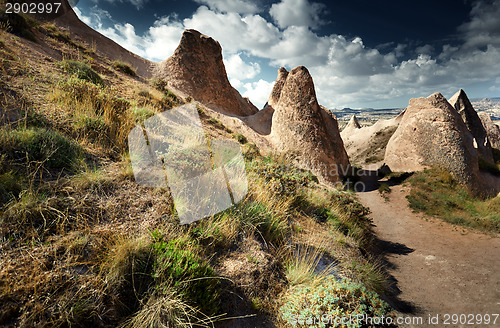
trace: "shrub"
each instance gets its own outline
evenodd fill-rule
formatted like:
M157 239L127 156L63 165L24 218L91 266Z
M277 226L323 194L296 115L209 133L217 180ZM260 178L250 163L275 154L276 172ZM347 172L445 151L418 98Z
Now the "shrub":
M288 222L287 218L280 213L277 208L272 208L267 204L262 201L247 199L247 200L238 204L233 208L231 210L231 215L236 218L245 225L251 224L253 226L258 230L260 236L264 238L265 242L276 245L280 245L284 243L290 235L291 231Z
M379 193L381 194L390 193L391 191L390 186L386 183L381 183L378 189Z
M48 130L44 128L33 128L12 130L4 128L0 130L0 148L4 153L11 154L12 159L20 161L35 161L43 163L46 167L53 168L69 168L73 166L81 153L81 148L76 144L60 133L52 130Z
M361 315L365 315L372 318L385 316L386 317L391 314L391 309L377 294L368 290L360 284L350 282L343 280L339 282L335 276L330 276L317 286L302 286L292 289L287 295L285 304L280 309L280 313L283 320L294 327L336 327L341 325L339 323L335 324L332 320L338 318ZM360 322L354 321L354 327L366 327ZM326 321L321 321L322 316L329 318L328 324Z
M316 271L323 255L321 251L316 248L302 247L297 249L291 254L285 265L285 273L288 281L291 286L295 286L304 285L313 286L319 283L327 277L332 271L329 266L317 275Z
M116 294L119 298L119 302L124 306L123 311L130 314L138 308L143 300L148 294L153 283L153 279L152 274L155 256L151 246L151 239L144 236L133 238L120 237L115 240L114 244L109 250L108 260L104 262L103 266L107 287L111 293Z
M90 66L84 63L78 61L72 60L63 60L60 64L63 70L70 74L74 74L77 78L91 82L95 84L103 84L103 81L99 74L94 71Z
M167 241L157 234L153 234L154 238L153 248L157 258L155 265L155 279L176 289L186 301L194 306L198 306L201 311L206 314L214 314L218 312L219 306L220 284L212 268L196 254L194 242L181 238L174 239Z
M278 195L295 194L299 189L307 187L318 182L318 179L310 171L306 170L300 169L290 164L285 158L274 155L270 155L251 163L251 169L261 177L263 178L268 185L268 188Z
M137 76L136 70L131 67L130 64L125 63L120 61L114 61L112 65L115 70L122 72L133 77Z
M138 106L131 108L131 112L132 112L136 122L143 122L147 119L155 115L155 111L150 108L146 107L136 107Z
M150 85L154 88L159 91L165 91L165 90L167 86L167 82L157 77L155 77L150 80Z
M105 146L117 147L121 149L125 146L127 136L130 130L136 122L133 112L128 110L131 105L129 101L125 99L117 97L115 91L111 88L100 86L73 76L66 80L60 82L57 86L52 95L52 100L60 103L67 112L67 116L71 116L75 135L79 138L87 139L91 142Z
M240 133L233 133L233 137L241 144L246 144L247 142L247 140L245 136Z

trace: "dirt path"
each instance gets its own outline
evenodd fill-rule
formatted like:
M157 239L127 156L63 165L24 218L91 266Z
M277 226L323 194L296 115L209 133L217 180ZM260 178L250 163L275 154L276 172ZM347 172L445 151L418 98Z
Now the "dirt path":
M380 246L387 262L388 272L395 280L397 292L395 306L402 312L412 316L423 316L425 322L430 314L440 314L440 324L432 327L443 327L443 313L471 314L500 313L500 238L454 226L436 219L428 220L410 210L407 205L405 188L401 186L394 186L387 202L382 198L377 190L357 193L360 201L371 209L375 232L380 241ZM494 327L490 325L462 325L462 327ZM500 327L500 316L494 326Z

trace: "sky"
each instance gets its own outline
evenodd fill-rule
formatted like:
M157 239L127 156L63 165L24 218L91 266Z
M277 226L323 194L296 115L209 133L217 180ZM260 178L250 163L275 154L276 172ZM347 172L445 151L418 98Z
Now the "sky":
M80 0L74 10L83 22L133 52L152 61L162 61L172 55L179 42L184 29L195 29L219 41L222 47L225 67L231 84L244 96L249 98L259 108L263 107L272 89L279 67L291 68L302 65L308 68L314 80L318 101L327 108L405 108L410 98L423 97L438 91L448 98L462 87L470 98L500 97L500 0L424 0L414 1L392 0L336 0L332 1L292 0Z

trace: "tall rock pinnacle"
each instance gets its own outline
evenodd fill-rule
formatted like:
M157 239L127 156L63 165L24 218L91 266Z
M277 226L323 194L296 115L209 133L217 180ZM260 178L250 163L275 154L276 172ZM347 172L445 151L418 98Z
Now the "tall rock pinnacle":
M161 63L157 75L168 83L168 86L185 93L201 103L225 114L239 116L248 116L256 113L258 109L245 99L231 86L227 77L223 60L221 47L219 43L210 37L206 36L195 30L185 30L183 34L180 42L173 55Z
M487 137L487 132L484 127L481 120L469 100L464 90L461 89L449 99L449 103L455 108L462 118L469 131L475 139L478 151L478 155L488 162L493 162L493 157L490 143Z
M271 139L278 151L296 153L299 164L308 168L323 182L332 184L338 182L343 174L349 168L349 160L339 133L337 122L332 113L321 108L318 104L312 78L307 69L302 65L291 70L287 75L282 68L278 73L278 83L285 79L278 99L276 92L280 89L276 85L270 98L273 107L275 111L272 118Z

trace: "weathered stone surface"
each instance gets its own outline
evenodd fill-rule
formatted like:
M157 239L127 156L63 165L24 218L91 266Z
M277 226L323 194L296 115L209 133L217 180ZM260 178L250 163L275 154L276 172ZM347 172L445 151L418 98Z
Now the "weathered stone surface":
M278 101L274 107L274 113L272 117L271 136L271 141L279 152L296 154L299 165L310 169L322 182L332 184L339 181L343 171L347 170L349 166L349 160L340 135L335 117L331 112L320 107L317 101L313 81L311 76L305 67L299 66L290 71L283 85Z
M493 148L500 149L500 127L492 121L492 120L489 114L484 112L481 112L477 114L481 120L484 127L486 131L488 139L490 143Z
M448 170L460 181L475 189L479 189L484 185L479 173L477 151L473 146L473 138L459 114L440 93L435 93L426 98L417 98L411 99L409 104L398 128L389 141L385 155L385 162L392 171L400 171L404 172L417 171L433 166L441 167Z
M274 85L271 93L267 102L267 105L274 107L278 102L284 85L287 77L288 76L288 72L284 67L280 67L278 71L278 75Z
M383 161L385 153L385 148L390 138L395 131L402 118L401 114L396 117L391 119L381 119L372 125L358 128L356 126L357 121L352 118L347 126L342 130L341 135L346 150L351 162L355 164L360 165L365 168L378 168Z
M491 146L488 140L486 131L477 113L470 102L464 90L461 89L449 99L449 103L455 108L462 118L469 131L475 139L475 145L478 150L478 156L482 157L485 161L493 162L493 158L491 150Z
M360 129L361 127L357 118L356 115L353 115L348 123L346 127L346 129Z
M157 73L158 77L166 81L170 87L187 95L209 107L228 115L241 116L247 116L257 113L258 109L247 99L246 100L231 86L227 77L223 60L221 47L219 43L210 37L206 36L195 30L185 30L183 34L180 42L173 55L159 65L159 69Z

